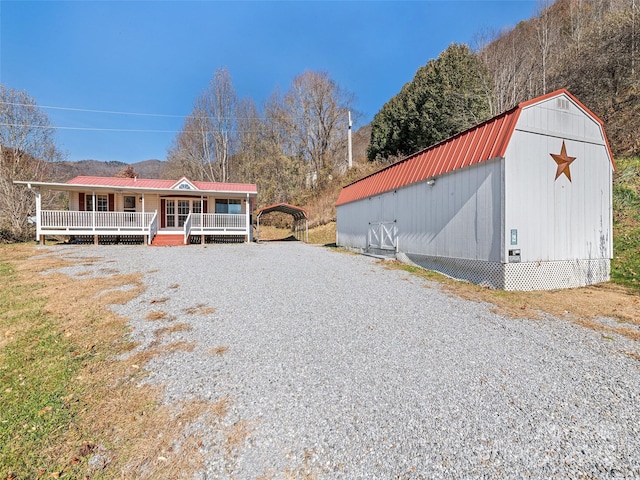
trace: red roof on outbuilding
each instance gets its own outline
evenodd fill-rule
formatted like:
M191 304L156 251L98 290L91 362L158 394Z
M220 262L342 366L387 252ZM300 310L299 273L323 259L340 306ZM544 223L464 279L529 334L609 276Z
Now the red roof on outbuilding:
M338 197L336 206L402 187L491 159L503 156L518 118L520 109L517 107L511 110L480 124L475 127L414 154L362 179L345 186Z
M566 94L603 127L603 122L567 91L562 89L520 104L512 109L439 143L425 149L348 185L343 188L336 202L337 206L396 189L462 168L496 158L504 156L520 114L523 108L561 94ZM613 157L607 144L607 149L613 162Z

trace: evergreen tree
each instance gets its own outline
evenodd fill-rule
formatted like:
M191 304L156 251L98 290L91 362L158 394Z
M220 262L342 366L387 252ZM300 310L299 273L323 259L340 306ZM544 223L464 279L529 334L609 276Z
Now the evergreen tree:
M431 60L418 70L413 80L405 85L399 93L383 106L374 118L372 124L371 143L367 153L369 160L384 159L407 155L427 147L477 124L490 117L489 98L486 88L487 82L486 72L478 58L466 45L452 44L436 60Z

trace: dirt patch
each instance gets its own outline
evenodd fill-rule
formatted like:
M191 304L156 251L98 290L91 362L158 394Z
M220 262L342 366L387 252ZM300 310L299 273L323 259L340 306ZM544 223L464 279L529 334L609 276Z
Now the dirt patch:
M168 297L161 297L163 298L152 299L150 300L150 304L162 303L166 303L169 299Z
M163 320L170 320L174 317L169 316L167 312L160 310L152 310L145 315L145 319L148 320L152 321Z
M209 352L211 355L218 356L224 355L229 349L229 347L227 346L220 346L209 349Z
M207 306L204 304L198 304L198 305L184 309L184 312L191 315L206 315L215 313L217 310L216 308Z

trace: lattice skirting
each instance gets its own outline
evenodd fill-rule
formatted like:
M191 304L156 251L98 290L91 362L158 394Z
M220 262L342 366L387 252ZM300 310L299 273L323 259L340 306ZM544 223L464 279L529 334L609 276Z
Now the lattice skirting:
M548 290L579 287L609 281L610 277L610 259L512 263L506 264L474 260L429 256L417 254L397 253L397 259L403 262L417 265L427 269L437 271L453 278L464 280L497 289L525 291L532 290Z
M130 245L140 245L145 243L143 235L98 235L98 245L111 245L115 244ZM70 236L70 243L79 244L94 244L94 235L77 235L75 236Z

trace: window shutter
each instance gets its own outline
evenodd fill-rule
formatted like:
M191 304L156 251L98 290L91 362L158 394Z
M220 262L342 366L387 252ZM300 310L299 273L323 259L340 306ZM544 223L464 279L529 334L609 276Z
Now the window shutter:
M165 199L161 199L161 215L160 222L161 228L165 228L166 226L166 212Z
M207 206L207 200L205 199L203 199L202 213L208 213Z
M108 211L113 212L114 210L115 199L114 198L114 193L113 195L112 193L108 195Z
M85 211L86 204L85 203L85 193L81 192L79 194L79 211Z

